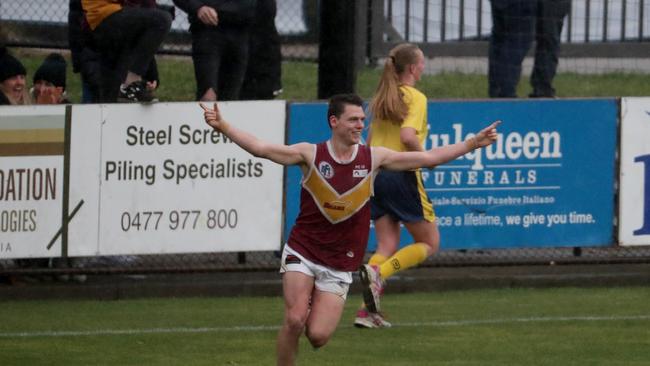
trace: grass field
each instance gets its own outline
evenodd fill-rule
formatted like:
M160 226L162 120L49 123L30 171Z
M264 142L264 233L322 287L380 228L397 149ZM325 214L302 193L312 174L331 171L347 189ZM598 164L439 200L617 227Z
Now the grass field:
M650 96L650 74L620 72L597 75L566 73L558 74L554 82L559 97L610 97L633 96ZM474 99L487 98L487 76L482 74L444 73L435 75L424 75L417 86L431 99ZM161 101L194 101L195 86L193 66L190 57L168 56L158 56L158 61L161 84L156 94ZM317 99L318 66L316 62L283 62L282 79L284 92L280 98L292 101L312 101ZM381 69L365 68L359 71L357 82L357 93L367 100L372 97L381 73ZM33 74L47 54L41 50L24 49L13 50L25 65L27 69L28 86L31 86ZM68 93L72 102L80 102L80 79L78 74L73 74L69 64L67 77ZM531 92L527 77L522 77L518 87L518 95L523 98ZM66 58L70 60L66 52Z
M623 287L617 288L511 289L455 291L391 295L386 296L384 305L395 327L381 330L360 330L351 326L359 295L350 296L343 320L332 341L321 350L313 351L303 337L298 361L300 365L579 365L650 365L650 287ZM250 298L209 298L102 301L40 301L0 302L0 365L274 365L275 339L282 313L282 298Z
M311 350L306 340L301 340L300 365L360 365L385 366L430 365L650 365L650 286L644 287L477 290L387 295L383 305L395 327L381 330L358 330L351 325L360 296L350 296L341 325L330 344L318 351ZM274 365L275 339L282 316L282 298L250 298L204 298L95 301L0 301L0 366L24 365ZM650 96L650 74L617 74L595 75L559 74L555 82L560 97ZM432 99L487 98L487 80L485 75L452 73L425 76L418 86ZM161 87L157 94L161 101L189 101L194 99L193 69L190 58L164 57L160 59ZM286 61L283 65L284 100L315 101L317 89L317 64ZM370 98L377 84L379 70L365 69L359 74L357 90L365 99ZM28 81L46 54L26 49L19 53L28 70ZM68 71L68 89L73 102L79 102L79 77ZM529 89L526 78L521 81L518 95L525 96Z

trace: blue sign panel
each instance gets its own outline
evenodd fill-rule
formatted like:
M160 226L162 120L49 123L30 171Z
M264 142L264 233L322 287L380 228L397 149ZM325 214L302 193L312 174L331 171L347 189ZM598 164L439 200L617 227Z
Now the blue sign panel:
M502 120L498 141L489 147L477 150L445 165L423 171L426 189L434 204L440 230L442 249L590 246L603 246L613 244L614 186L614 166L617 135L617 105L615 99L597 100L543 100L456 102L429 102L428 115L430 127L427 148L463 141L494 120ZM299 104L291 106L289 136L290 143L302 141L319 142L329 137L325 118L326 104ZM286 220L288 229L297 215L300 178L299 168L291 168L288 175ZM403 229L402 245L410 243L411 239ZM370 251L375 248L374 234L371 230Z
M617 136L617 105L615 99L605 100L562 100L429 103L428 114L430 128L427 148L461 141L494 119L504 121L499 128L499 140L494 144L469 154L455 161L429 171L424 187L434 203L441 235L442 248L490 248L588 246L609 245L613 244L614 186L614 166Z
M294 103L290 104L289 113L289 119L287 143L292 144L304 142L316 143L327 140L330 136L330 130L327 118L327 103ZM286 205L285 210L285 219L284 242L287 238L298 214L300 201L300 186L302 177L302 173L299 167L295 166L287 167L287 173L285 181L285 201Z

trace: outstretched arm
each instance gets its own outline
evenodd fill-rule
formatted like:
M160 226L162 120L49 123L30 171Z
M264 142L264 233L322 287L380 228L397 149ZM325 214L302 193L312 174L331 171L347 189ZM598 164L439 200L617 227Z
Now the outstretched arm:
M474 150L492 144L497 138L497 127L502 121L497 121L482 130L472 138L456 144L433 148L429 150L420 152L419 151L399 152L384 148L376 147L373 151L378 167L390 170L408 170L426 167L431 168L446 163Z
M204 111L205 122L213 128L221 132L246 151L257 157L265 158L282 165L294 165L298 164L303 165L312 160L313 156L313 145L308 143L300 143L292 145L287 145L271 143L262 140L247 132L237 128L231 125L223 119L216 102L213 110L200 103L199 104Z

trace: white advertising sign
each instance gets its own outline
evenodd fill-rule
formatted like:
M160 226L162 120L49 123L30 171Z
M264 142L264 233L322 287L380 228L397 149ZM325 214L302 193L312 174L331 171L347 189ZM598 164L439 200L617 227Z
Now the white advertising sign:
M72 114L70 179L70 210L81 204L79 212L69 224L69 255L106 255L277 250L281 244L283 167L267 160L254 157L205 124L202 110L196 102L146 105L125 104L85 106L75 107ZM219 107L226 120L266 141L285 143L285 101L260 102L220 102Z
M64 132L65 126L65 106L33 107L7 106L0 108L0 258L57 257L61 255L61 236L57 235L62 225Z
M650 245L650 98L623 98L621 102L621 140L619 206L619 243L624 246L645 245Z

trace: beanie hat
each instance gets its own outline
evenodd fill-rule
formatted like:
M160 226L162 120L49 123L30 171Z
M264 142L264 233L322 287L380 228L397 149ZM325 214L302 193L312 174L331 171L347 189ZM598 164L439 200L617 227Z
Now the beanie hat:
M3 45L0 49L0 83L8 79L17 75L26 75L26 70L20 61L10 54L9 55L8 51Z
M39 80L43 80L51 83L57 87L63 87L65 90L66 84L66 67L67 65L65 60L59 53L51 53L46 58L41 65L36 71L33 79L34 83Z

